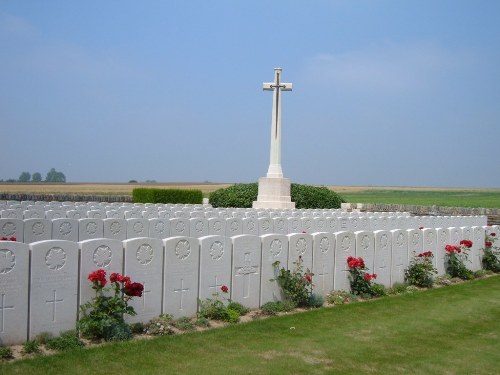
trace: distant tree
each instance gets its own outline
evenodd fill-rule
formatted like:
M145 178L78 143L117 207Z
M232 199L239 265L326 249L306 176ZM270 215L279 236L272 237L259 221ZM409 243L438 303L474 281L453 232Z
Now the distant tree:
M31 174L28 172L22 172L19 178L18 179L19 182L29 182L31 178Z
M138 183L138 181L136 180L129 180L128 183Z
M55 168L52 168L47 174L45 181L46 182L66 182L66 178L64 174L61 172L56 171Z
M42 177L40 173L39 172L35 172L35 174L34 172L32 176L31 179L32 177L32 182L40 182L42 181Z

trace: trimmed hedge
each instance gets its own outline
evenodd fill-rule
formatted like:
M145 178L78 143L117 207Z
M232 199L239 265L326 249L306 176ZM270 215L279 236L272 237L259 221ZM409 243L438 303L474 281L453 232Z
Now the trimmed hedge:
M172 203L195 204L201 204L203 201L203 196L202 191L193 189L190 190L174 189L139 188L135 188L132 193L134 203Z
M309 208L340 208L341 204L345 202L338 194L324 186L320 187L291 183L291 200L296 203L296 208L300 209ZM237 184L229 187L216 190L209 195L209 202L214 207L230 207L251 208L253 201L257 201L258 189L258 183L251 183L249 184Z

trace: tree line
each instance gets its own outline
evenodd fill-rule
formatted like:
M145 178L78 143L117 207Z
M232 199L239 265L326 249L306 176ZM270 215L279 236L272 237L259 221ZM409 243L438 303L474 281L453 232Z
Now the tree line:
M46 175L45 180L42 180L42 176L40 172L35 172L32 174L29 172L22 172L17 180L13 179L9 179L4 182L47 182L66 183L66 178L63 172L58 171L54 168L51 168L49 172L48 171ZM1 179L0 182L3 182Z

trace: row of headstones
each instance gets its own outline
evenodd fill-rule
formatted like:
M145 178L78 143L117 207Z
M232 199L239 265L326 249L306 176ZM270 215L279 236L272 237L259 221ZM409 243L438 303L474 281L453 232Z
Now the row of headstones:
M286 235L272 234L261 236L241 235L230 238L216 235L199 238L180 236L162 240L154 238L139 238L122 241L107 239L96 239L78 242L51 240L27 244L10 241L0 241L0 345L19 343L34 338L42 332L58 333L75 328L78 306L93 298L94 293L87 278L90 272L104 268L109 275L114 272L122 273L144 284L143 297L132 300L131 304L138 314L128 319L129 322L146 322L162 313L177 317L194 315L198 308L198 301L213 297L223 284L229 287L231 299L251 308L256 308L269 301L281 300L283 296L276 282L271 281L276 275L275 262L291 270L300 257L304 269L313 270L314 292L325 295L332 290L350 290L346 260L348 256L362 257L370 271L378 274L377 281L387 286L404 281L404 271L412 256L425 250L435 253L435 266L441 275L445 272L445 245L449 243L458 244L461 239L471 239L473 243L470 268L474 270L481 268L481 248L485 238L485 232L498 229L493 227L465 227L461 228L410 230L341 232L331 233L326 232L309 234L299 233Z
M262 235L274 233L279 234L325 232L333 233L339 231L414 229L421 227L435 228L440 227L486 226L486 217L424 217L384 216L382 217L335 217L325 218L321 217L257 218L210 218L136 219L71 219L63 218L50 220L46 219L0 219L0 236L9 238L13 236L20 242L30 243L43 240L56 239L79 241L96 238L106 238L122 240L140 237L166 238L176 236L189 236L197 238L208 235L221 235L230 237L242 234Z

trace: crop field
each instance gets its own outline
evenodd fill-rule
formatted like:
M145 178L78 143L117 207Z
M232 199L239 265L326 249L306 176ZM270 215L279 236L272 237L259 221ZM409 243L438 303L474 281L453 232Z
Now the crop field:
M416 187L395 187L329 186L329 188L340 194L346 202L357 203L384 203L436 206L500 208L500 189L481 189ZM192 183L174 182L172 183L68 183L58 184L36 183L0 183L0 193L65 194L96 195L131 195L134 188L143 187L161 188L196 189L201 189L205 197L212 191L233 185L233 183Z

